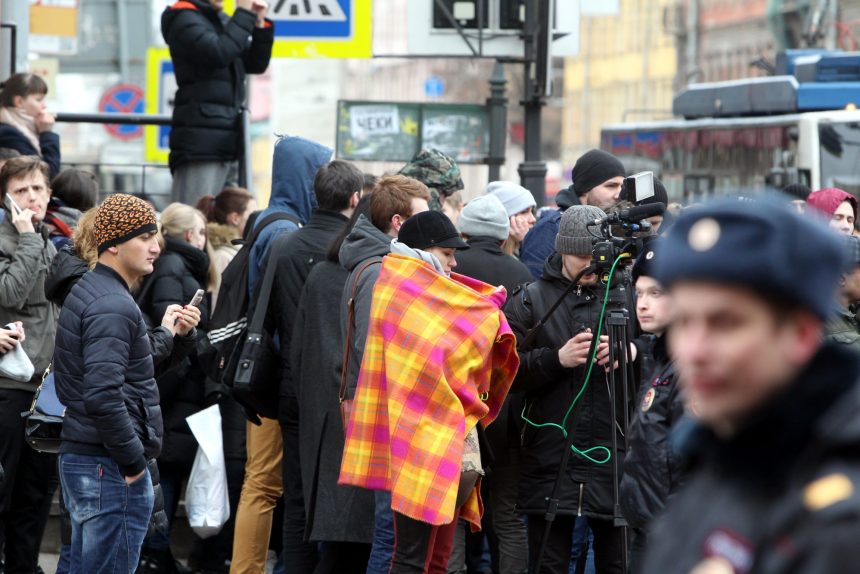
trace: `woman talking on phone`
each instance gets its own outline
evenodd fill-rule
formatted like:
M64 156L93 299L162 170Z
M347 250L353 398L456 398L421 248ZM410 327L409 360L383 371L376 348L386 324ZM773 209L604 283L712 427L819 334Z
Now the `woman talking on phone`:
M210 259L207 253L206 219L202 213L192 207L179 203L172 203L161 213L160 230L164 240L164 247L151 275L145 278L138 292L137 299L142 312L151 324L158 324L167 307L174 304L187 305L192 303L199 290L208 292L212 284ZM163 447L158 462L167 517L171 521L180 498L182 482L189 476L198 444L184 419L208 405L205 393L205 378L197 363L196 353L192 352L181 365L157 377L164 423ZM167 536L157 533L145 540L138 573L174 572L174 561ZM208 325L209 310L208 296L204 296L197 305L201 314L197 337L205 336Z

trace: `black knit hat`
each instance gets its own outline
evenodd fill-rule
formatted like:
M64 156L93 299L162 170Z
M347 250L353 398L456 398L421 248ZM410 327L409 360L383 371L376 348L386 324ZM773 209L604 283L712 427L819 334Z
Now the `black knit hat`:
M623 165L616 156L598 149L592 149L579 158L573 168L572 172L573 188L577 196L581 197L595 187L615 177L620 176L624 177L626 173Z
M586 205L575 205L565 210L560 219L558 232L555 239L555 250L560 254L570 254L584 256L591 254L593 246L593 236L588 228L588 224L605 216L604 211L594 206Z
M445 214L437 211L425 211L409 217L399 230L398 241L414 249L424 249L432 247L454 248L464 250L470 247L461 237L455 226Z

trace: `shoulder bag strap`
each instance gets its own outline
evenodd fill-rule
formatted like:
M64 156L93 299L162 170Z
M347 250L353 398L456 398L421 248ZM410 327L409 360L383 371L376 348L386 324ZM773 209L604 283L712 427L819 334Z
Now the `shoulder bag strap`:
M271 245L266 265L266 269L257 298L257 300L252 319L248 328L248 333L260 333L262 329L270 300L277 263L277 257L290 233L281 234Z
M351 295L347 302L348 318L346 337L344 343L343 362L339 392L339 402L342 403L346 400L347 384L350 357L351 343L354 327L355 303L355 298L358 280L364 271L372 265L381 264L381 260L375 259L366 263L357 270L351 289Z

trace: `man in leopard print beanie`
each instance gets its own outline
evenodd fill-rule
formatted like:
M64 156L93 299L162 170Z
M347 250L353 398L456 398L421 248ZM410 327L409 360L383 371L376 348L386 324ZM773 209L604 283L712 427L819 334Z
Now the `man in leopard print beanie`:
M118 193L109 196L98 209L94 222L94 233L97 243L97 248L99 256L109 248L125 242L139 235L157 232L157 222L154 210L146 201L130 195Z

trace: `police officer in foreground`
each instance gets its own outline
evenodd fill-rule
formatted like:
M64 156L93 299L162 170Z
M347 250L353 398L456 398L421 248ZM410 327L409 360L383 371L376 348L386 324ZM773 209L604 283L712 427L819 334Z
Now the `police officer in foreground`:
M843 263L844 248L832 231L766 200L723 200L683 214L670 232L655 270L657 279L671 291L675 313L668 337L686 399L699 422L683 436L683 449L693 463L693 474L651 531L643 571L650 573L855 573L860 571L860 446L860 361L851 351L821 341Z

